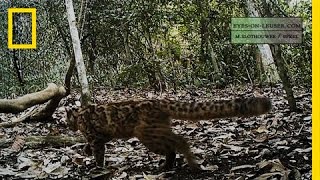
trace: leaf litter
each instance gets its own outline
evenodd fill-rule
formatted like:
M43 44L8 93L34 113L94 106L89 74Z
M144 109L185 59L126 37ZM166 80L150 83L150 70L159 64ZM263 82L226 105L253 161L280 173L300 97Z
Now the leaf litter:
M51 122L22 123L12 128L6 128L0 129L0 179L285 179L311 179L311 120L311 91L302 88L294 94L297 98L297 104L301 112L289 112L287 104L283 98L284 94L280 87L275 88L264 88L262 93L271 98L274 106L272 111L268 114L257 117L243 118L231 118L221 119L216 122L208 121L201 121L194 123L177 120L173 120L173 131L184 136L188 141L204 171L200 172L194 172L189 169L181 154L177 154L176 167L172 171L163 172L159 171L159 167L164 158L147 150L136 138L125 140L115 140L107 143L105 155L107 168L96 172L93 156L86 156L82 150L84 143L76 143L71 146L51 147L47 145L31 149L24 141L25 137L32 136L62 135L73 137L81 136L80 132L72 132L65 126L65 115L64 108L59 107L53 116L55 121ZM156 93L150 90L132 89L107 90L103 89L95 91L95 103L103 103L131 99L158 98L168 98L188 101L195 100L203 101L225 99L241 96L251 96L256 89L249 87L231 88L220 90L199 89L199 90L168 91L164 93ZM1 119L5 121L15 117L9 114L1 114ZM78 100L80 96L76 94L72 95Z

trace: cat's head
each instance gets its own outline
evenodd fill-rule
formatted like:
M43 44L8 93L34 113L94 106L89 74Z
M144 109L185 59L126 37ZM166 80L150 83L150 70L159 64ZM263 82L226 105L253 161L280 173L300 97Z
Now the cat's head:
M71 130L76 131L78 130L78 124L77 122L79 114L79 109L78 107L74 107L70 108L71 107L67 107L65 108L67 116L66 119L66 121L68 126Z

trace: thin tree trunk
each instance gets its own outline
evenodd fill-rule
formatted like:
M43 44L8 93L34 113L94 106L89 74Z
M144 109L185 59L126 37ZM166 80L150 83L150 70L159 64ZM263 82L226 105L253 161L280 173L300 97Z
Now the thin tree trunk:
M288 71L287 67L285 65L284 60L282 57L282 51L280 45L270 45L273 53L275 62L279 72L280 77L282 81L284 89L286 92L286 98L288 102L290 110L293 111L297 111L296 101L293 94L292 86L291 84L287 73Z
M287 100L291 111L297 111L296 101L293 94L292 85L289 78L288 74L288 70L286 66L285 65L284 60L282 57L282 53L281 46L277 44L278 45L272 44L274 45L270 45L270 48L279 73L284 87L284 89L286 92L286 98ZM266 3L268 2L264 0L265 1L262 1L264 12L265 10L265 15L268 17L273 17L273 15L270 10L270 4ZM285 16L287 17L286 13Z
M150 52L150 57L145 57L149 62L145 63L147 64L146 68L147 67L148 76L150 84L156 91L160 91L161 92L166 89L165 81L164 80L160 65L160 63L157 59L153 45L152 39L149 27L145 27L144 29L146 29L146 35L148 44L147 49L149 54Z
M69 56L69 66L66 74L65 77L64 84L65 82L66 95L69 95L71 90L71 80L75 67L75 60L74 53L72 53L73 50L71 49L69 41L68 42L69 37L66 32L65 28L62 28L58 21L56 17L57 15L54 10L54 8L53 4L49 3L48 8L49 6L49 10L50 16L49 15L50 21L52 21L56 26L56 30L57 28L58 33L62 39L64 45L66 50L66 52Z
M208 42L208 48L210 52L210 55L214 70L215 73L218 74L220 73L220 71L217 60L216 56L217 57L215 52L214 51L211 43L209 39Z
M69 25L72 41L74 52L76 64L79 80L81 87L81 91L82 97L81 102L82 100L82 105L87 105L90 101L91 95L89 90L89 86L86 74L86 71L83 59L80 42L78 30L76 24L76 20L73 5L72 0L66 0L66 6L67 14Z
M207 15L208 11L209 3L207 0L203 1L197 1L197 7L199 12L201 12L200 17L200 29L201 49L200 51L201 55L200 60L204 62L207 60L208 42L209 33L208 30L208 19Z
M14 49L13 52L13 63L15 71L17 75L17 78L21 86L25 85L24 84L24 80L23 79L21 66L18 65L19 59L16 52L18 51Z
M279 82L280 78L274 63L274 61L270 47L268 44L257 44L259 50L261 54L261 57L263 68L269 79L269 82L274 83ZM254 7L254 5L252 1L251 0L247 0L247 9L249 13L249 16L254 17L260 17L259 13L258 12Z

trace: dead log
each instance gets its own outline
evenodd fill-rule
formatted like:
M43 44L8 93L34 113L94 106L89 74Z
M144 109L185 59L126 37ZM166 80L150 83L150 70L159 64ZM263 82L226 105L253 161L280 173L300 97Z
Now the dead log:
M78 143L85 143L86 141L86 139L82 136L71 137L67 136L52 136L48 135L50 136L28 136L24 138L24 142L25 141L23 146L26 148L33 149L45 147L60 147L71 146ZM0 138L0 148L7 148L11 146L15 141L15 139L6 139L2 138L1 140Z
M0 99L0 112L9 113L17 113L22 111L35 105L44 103L50 101L44 106L40 106L36 108L31 109L26 113L18 118L14 118L8 121L0 123L0 127L12 127L21 122L26 121L33 121L45 119L50 119L55 110L58 106L61 99L66 95L66 89L62 86L58 87L56 84L50 83L47 88L41 91L25 95L16 99L6 100L8 99Z
M42 104L54 98L54 97L61 96L65 95L65 90L63 87L59 87L55 84L53 83L49 83L47 88L41 91L25 95L16 99L0 99L0 112L3 113L18 113L23 111L30 107L31 107L38 104Z

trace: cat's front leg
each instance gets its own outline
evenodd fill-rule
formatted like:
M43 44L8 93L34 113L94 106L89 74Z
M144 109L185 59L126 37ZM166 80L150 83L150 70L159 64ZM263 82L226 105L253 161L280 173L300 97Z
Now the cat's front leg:
M92 155L92 149L89 143L85 144L85 145L83 149L83 150L85 154L85 155L90 156Z
M94 155L97 167L104 167L104 159L105 147L105 143L103 141L95 140L94 140L91 145L91 147L93 154Z

